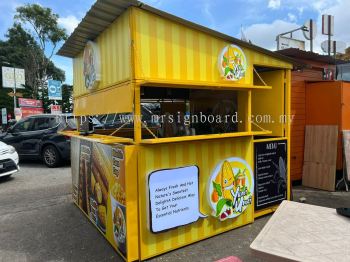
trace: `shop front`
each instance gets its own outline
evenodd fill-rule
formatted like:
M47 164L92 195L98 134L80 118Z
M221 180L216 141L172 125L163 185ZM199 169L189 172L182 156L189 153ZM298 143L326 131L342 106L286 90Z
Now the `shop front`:
M181 19L138 2L115 1L111 3L104 1L97 1L80 24L60 50L58 54L73 58L74 76L74 112L79 123L79 131L66 133L72 137L72 177L74 201L123 258L128 261L143 260L250 223L257 217L274 211L282 200L289 199L289 171L290 129L289 125L290 103L290 72L292 65L288 59L282 56Z

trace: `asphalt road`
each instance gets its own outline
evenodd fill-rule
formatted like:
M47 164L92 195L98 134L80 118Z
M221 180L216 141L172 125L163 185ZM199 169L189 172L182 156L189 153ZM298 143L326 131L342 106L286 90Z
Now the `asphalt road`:
M66 166L50 170L39 163L21 163L21 172L8 179L0 179L0 261L91 261L123 261L112 248L81 212L73 204L71 198L71 186L70 167ZM232 255L240 257L244 261L260 261L250 253L249 246L270 217L266 216L257 220L252 224L188 246L152 259L152 261L212 261ZM332 207L339 205L350 205L350 195L345 193L332 193L300 189L295 189L294 193L297 200L299 196L306 196L308 203L317 204Z
M22 163L20 172L9 179L0 179L0 261L108 261L123 261L81 212L73 203L71 199L71 179L69 166L52 169L47 168L39 163ZM213 261L231 255L238 255L246 261L255 261L250 255L249 246L252 241L266 222L268 218L264 218L251 225L223 234L152 259L152 261Z
M96 230L73 204L71 198L71 186L70 167L62 167L50 170L39 163L23 163L21 167L21 171L12 178L0 181L0 261L122 261Z

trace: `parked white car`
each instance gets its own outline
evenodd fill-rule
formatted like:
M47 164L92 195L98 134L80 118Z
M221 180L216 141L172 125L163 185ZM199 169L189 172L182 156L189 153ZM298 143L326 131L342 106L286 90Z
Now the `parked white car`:
M15 173L19 171L19 164L18 166L19 159L18 155L14 147L6 144L2 142L0 142L0 177L10 176Z

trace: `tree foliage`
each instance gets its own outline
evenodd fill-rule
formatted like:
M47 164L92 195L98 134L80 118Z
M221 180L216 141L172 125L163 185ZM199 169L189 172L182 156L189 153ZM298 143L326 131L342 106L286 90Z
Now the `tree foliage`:
M339 54L338 53L337 58L340 59L347 61L350 61L350 47L348 47L347 49L346 47L345 54Z
M72 113L73 111L73 86L71 85L63 85L62 88L62 112L65 113Z
M25 89L18 90L16 91L22 93L24 98L31 98L43 100L44 112L50 112L50 106L53 102L48 99L48 91L45 83L49 79L53 79L61 81L65 81L65 72L55 66L51 59L54 54L59 43L67 38L65 30L59 27L58 22L59 15L53 13L50 8L43 7L37 4L28 4L20 6L16 9L15 22L12 27L8 29L5 40L0 41L0 65L10 64L13 66L25 69L26 83ZM7 95L12 89L2 88L0 91L0 107L6 107L9 112L13 112L13 98ZM63 95L62 106L65 111L71 112L72 106L72 87L65 85L62 88Z
M52 55L53 55L57 45L60 41L68 39L65 30L59 27L57 22L59 17L57 14L53 13L51 9L43 7L37 4L27 4L16 8L17 13L14 17L25 26L29 26L27 30L35 30L34 31L34 35L38 42L40 47L44 53L47 53L48 44L52 44L51 52L49 52L48 59L51 59ZM33 33L30 31L26 31L31 34Z
M15 20L19 22L27 33L29 35L37 42L37 46L41 51L41 55L37 56L35 60L36 64L36 79L39 83L36 85L32 85L33 91L37 95L40 88L44 88L45 81L50 78L48 71L52 65L51 59L59 42L67 39L67 35L64 29L60 28L58 25L58 14L53 13L50 8L43 7L38 4L27 4L23 6L17 7L16 11Z

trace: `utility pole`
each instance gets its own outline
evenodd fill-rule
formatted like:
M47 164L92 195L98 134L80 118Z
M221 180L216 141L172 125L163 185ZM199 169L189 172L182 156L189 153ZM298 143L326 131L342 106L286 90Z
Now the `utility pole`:
M331 17L329 14L328 19L328 31L329 29L328 34L328 56L332 55L331 54Z
M14 73L14 88L13 90L14 94L13 98L14 96L14 112L17 107L16 92L16 69L13 65Z
M310 51L313 52L313 29L314 31L313 26L313 21L311 18L309 24L310 22Z
M5 65L6 65L13 68L14 85L13 90L13 96L14 94L13 98L14 110L14 116L15 114L15 109L17 108L16 91L16 70L15 66L10 63L6 61L1 62Z

